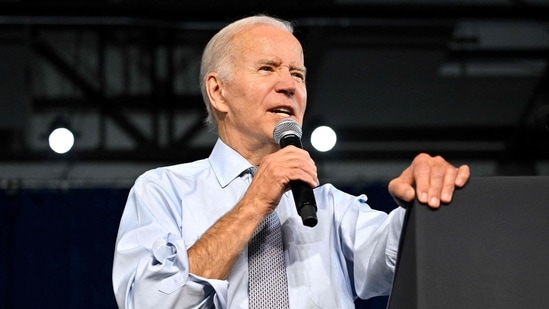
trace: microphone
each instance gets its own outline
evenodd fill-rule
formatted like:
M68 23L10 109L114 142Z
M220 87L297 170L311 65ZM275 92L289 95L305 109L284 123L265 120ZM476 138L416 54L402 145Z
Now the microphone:
M290 184L298 214L299 214L305 226L314 227L318 222L316 214L317 208L316 201L311 187L305 182L298 180L291 180ZM286 118L279 121L275 126L273 133L274 140L279 144L281 148L291 145L303 149L301 141L302 131L300 126L294 119Z

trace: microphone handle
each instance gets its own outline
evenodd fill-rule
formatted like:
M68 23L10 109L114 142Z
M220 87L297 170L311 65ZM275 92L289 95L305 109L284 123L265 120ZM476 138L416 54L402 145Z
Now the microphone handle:
M305 226L314 227L318 222L316 214L317 210L316 200L312 188L305 182L297 180L292 180L290 184L298 214L299 214ZM283 137L280 141L281 148L291 145L303 149L300 137L296 135L290 134Z
M317 210L316 201L313 192L312 188L310 188L308 184L302 181L294 180L296 181L290 181L290 186L293 194L296 207L297 211L301 218L304 225L310 227L314 227L318 222L316 214Z

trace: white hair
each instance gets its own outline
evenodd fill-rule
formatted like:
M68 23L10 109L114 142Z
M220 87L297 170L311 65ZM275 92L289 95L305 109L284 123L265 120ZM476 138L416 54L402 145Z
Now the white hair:
M293 26L290 22L276 18L264 15L257 15L244 18L231 23L222 29L216 34L211 39L205 47L202 57L200 72L200 86L203 98L207 111L207 117L205 121L209 128L213 130L216 126L215 120L207 92L205 83L207 74L212 72L216 72L221 80L228 80L231 76L231 64L234 51L233 49L232 40L236 34L246 28L259 25L270 25L287 31L293 34Z

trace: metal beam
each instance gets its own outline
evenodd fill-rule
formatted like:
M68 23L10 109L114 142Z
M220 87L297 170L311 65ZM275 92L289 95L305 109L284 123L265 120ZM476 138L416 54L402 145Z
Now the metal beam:
M122 95L106 97L109 103L120 109L131 111L149 111L153 108L162 111L166 110L177 111L203 111L205 108L201 94L189 94L187 95L181 94L179 95L171 95L155 97L156 102L164 101L171 104L160 104L151 106L152 99L152 95ZM78 97L34 97L32 101L33 111L38 113L60 108L75 111L82 111L97 110L97 106L90 103L88 98Z
M48 61L64 76L82 91L90 100L84 100L81 102L91 107L94 107L103 111L125 132L136 142L138 146L143 146L152 144L143 133L115 108L114 104L98 89L92 86L69 65L49 44L41 40L34 40L32 46L34 51Z

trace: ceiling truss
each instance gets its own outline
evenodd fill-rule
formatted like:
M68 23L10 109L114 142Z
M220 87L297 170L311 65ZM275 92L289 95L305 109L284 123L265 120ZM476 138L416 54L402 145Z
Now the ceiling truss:
M99 121L95 134L98 141L91 147L70 154L75 160L106 161L148 161L179 162L202 158L208 155L211 146L193 142L208 129L203 125L204 109L197 85L181 86L188 76L196 76L196 70L202 48L214 32L227 21L226 16L241 16L253 10L229 7L212 14L196 6L181 7L170 2L151 9L143 4L128 5L112 1L100 6L89 3L75 7L62 0L45 5L20 1L0 4L5 16L1 19L4 24L0 34L0 44L19 44L29 47L33 64L45 64L70 86L71 91L59 94L33 90L30 97L31 115L90 113L98 115ZM306 4L286 13L284 4L268 12L295 20L298 25L298 36L303 44L310 64L325 61L325 51L332 46L369 46L446 49L448 60L480 59L489 60L522 58L548 62L549 49L514 50L510 49L478 50L451 50L455 23L461 19L522 19L546 22L549 18L549 6L530 6L521 1L509 6L420 6L364 5L360 6L336 5L330 1L315 1L314 9ZM549 135L542 122L541 129L531 122L533 118L549 121L540 108L549 104L549 67L547 65L516 126L386 127L338 127L339 139L348 145L332 152L312 154L322 160L403 159L423 150L459 159L497 159L503 164L510 162L532 162L549 159ZM37 161L56 159L47 149L37 149L24 140L27 133L22 129L3 129L1 134L10 136L13 143L0 149L0 161ZM108 146L108 125L115 125L130 141L131 147L123 149ZM73 54L62 51L67 46L51 40L59 34L73 36ZM136 114L147 114L148 126L140 125L132 118ZM109 59L114 52L121 61L114 70ZM185 130L176 130L180 116L186 116ZM310 71L309 87L315 88L315 68ZM113 84L112 71L117 69L118 80ZM129 84L137 72L140 82ZM87 39L95 43L91 45L77 41ZM89 10L97 12L93 18L88 16ZM146 86L136 90L139 83Z

